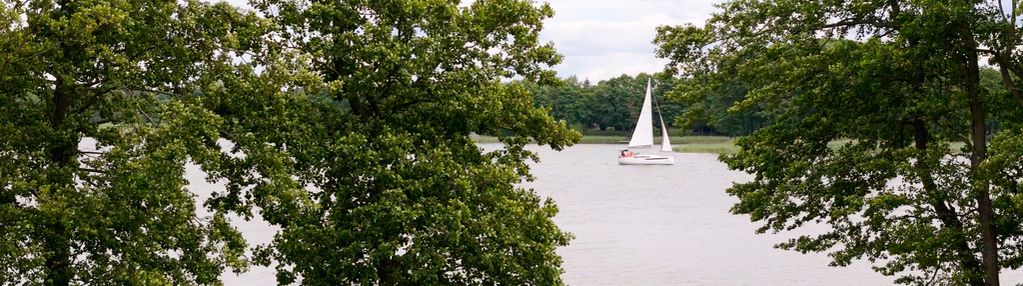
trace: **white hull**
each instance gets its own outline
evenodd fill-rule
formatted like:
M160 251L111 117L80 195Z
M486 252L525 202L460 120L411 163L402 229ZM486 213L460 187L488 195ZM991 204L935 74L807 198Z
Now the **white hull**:
M617 162L621 165L674 165L674 157L669 156L649 155L638 155L631 157L619 157Z

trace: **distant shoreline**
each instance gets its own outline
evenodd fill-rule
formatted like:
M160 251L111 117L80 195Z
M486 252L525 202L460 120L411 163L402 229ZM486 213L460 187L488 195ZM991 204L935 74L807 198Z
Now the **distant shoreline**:
M738 147L734 144L736 138L723 136L670 136L674 151L682 153L703 153L726 154L733 154L738 151ZM577 144L621 144L624 150L628 138L623 136L592 135L584 135ZM472 136L473 140L478 143L500 143L496 137L488 136ZM660 136L654 138L654 142L660 142Z
M670 140L672 144L674 152L687 153L735 154L740 149L735 145L736 137L718 136L669 136ZM618 144L624 149L627 143L628 137L611 135L584 135L577 144ZM472 139L478 143L500 143L496 137L472 135ZM837 150L843 145L851 142L847 139L838 139L830 142L827 146L833 150ZM953 142L949 144L949 149L955 152L960 152L966 145L962 142ZM656 143L661 141L660 136L655 136L653 141ZM659 147L659 143L654 145Z

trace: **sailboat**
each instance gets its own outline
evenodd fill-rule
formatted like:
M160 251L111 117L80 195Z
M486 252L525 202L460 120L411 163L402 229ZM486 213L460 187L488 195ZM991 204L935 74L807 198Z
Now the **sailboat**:
M647 148L653 146L653 127L651 101L652 103L651 82L648 80L646 92L640 115L628 146L630 148ZM623 151L623 155L618 158L618 162L622 165L674 165L674 157L669 156L646 154L624 155L631 154L631 151ZM662 138L660 152L672 152L671 144L669 140L668 134L658 106L658 115L661 125Z

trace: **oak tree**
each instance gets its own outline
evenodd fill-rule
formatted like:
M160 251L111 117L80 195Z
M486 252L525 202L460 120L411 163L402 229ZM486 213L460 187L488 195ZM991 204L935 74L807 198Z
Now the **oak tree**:
M253 14L242 13L230 5L177 1L37 1L0 1L0 157L0 270L0 283L36 285L216 284L225 268L245 269L245 243L220 210L202 218L196 215L198 208L183 176L186 162L215 167L221 150L216 142L222 120L199 104L196 97L235 68L235 56L257 48L266 23Z
M546 68L560 61L552 46L537 40L544 19L553 15L550 7L520 0L483 0L464 5L452 0L341 1L253 0L252 5L276 25L266 38L279 49L267 52L277 59L261 73L222 82L225 91L203 102L225 120L223 136L234 144L232 152L244 155L223 157L223 171L213 175L228 180L227 189L216 193L210 203L218 209L246 210L255 207L266 221L280 229L271 243L256 249L257 263L276 266L278 283L317 285L421 285L444 284L473 285L560 285L561 261L554 248L565 245L570 237L553 223L556 205L515 184L529 177L527 161L537 158L523 147L533 141L559 150L580 137L536 105L522 84L506 83L513 79L543 83L553 81L553 72ZM470 139L473 134L497 136L504 144L495 150L483 150Z
M722 158L731 168L754 174L752 181L735 184L728 192L740 200L731 210L765 224L758 231L787 231L810 225L826 225L822 232L800 236L778 246L802 252L829 252L834 265L846 265L858 259L870 260L882 275L900 275L899 282L917 284L943 283L974 285L999 285L999 271L1023 266L1021 176L1020 132L1023 122L1023 101L1017 84L1021 76L1018 25L1019 8L999 1L727 1L702 28L691 25L660 27L655 41L660 45L659 54L672 60L667 69L705 86L680 90L680 96L694 100L736 83L749 89L731 108L735 110L757 109L773 112L773 123L739 140L740 153ZM981 77L985 58L1001 77Z

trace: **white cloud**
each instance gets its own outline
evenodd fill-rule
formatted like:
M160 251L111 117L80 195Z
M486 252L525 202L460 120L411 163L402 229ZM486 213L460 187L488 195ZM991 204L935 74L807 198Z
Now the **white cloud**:
M541 35L542 40L553 42L558 51L565 56L563 63L554 67L561 76L575 75L595 81L603 80L623 74L651 73L662 70L665 61L654 57L656 46L651 43L656 33L656 27L662 25L677 25L685 23L699 24L706 20L714 9L712 5L719 1L623 0L550 0L549 3L555 11L555 16L545 22L545 28Z

